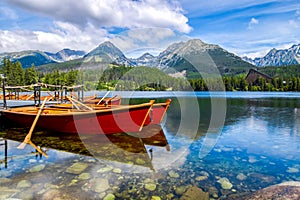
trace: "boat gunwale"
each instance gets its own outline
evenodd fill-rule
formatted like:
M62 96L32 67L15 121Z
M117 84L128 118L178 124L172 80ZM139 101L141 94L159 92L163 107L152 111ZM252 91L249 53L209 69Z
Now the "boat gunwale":
M113 112L117 111L121 111L145 107L150 106L151 108L154 104L155 103L151 100L150 102L136 105L127 105L120 107L104 109L99 110L77 111L77 109L74 113L74 109L62 109L67 113L59 113L55 114L49 113L44 113L45 110L47 110L47 108L44 108L42 113L41 116L50 116L48 117L55 116L66 116L81 115L85 115L96 114ZM6 110L2 110L3 114L8 113L20 115L25 115L34 116L38 113L30 113L26 112L26 110L22 112L23 111L14 111L14 108ZM20 108L15 108L20 110L23 107L18 107ZM38 112L38 108L40 107L36 107L36 111ZM30 107L24 107L24 109L28 108Z

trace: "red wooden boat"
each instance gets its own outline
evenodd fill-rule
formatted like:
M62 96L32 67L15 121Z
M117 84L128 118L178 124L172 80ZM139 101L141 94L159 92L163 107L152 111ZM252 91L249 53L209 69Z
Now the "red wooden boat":
M87 111L80 111L72 109L50 108L44 108L36 124L37 128L58 132L86 134L105 134L127 132L137 132L141 131L145 123L150 121L150 117L149 114L155 100L152 100L148 103L116 107L107 107L106 109ZM8 119L15 122L24 127L30 127L38 112L39 108L35 107L22 107L20 108L15 108L2 111L4 116Z
M146 125L151 124L161 124L162 120L163 120L166 113L170 105L171 101L171 99L167 99L165 103L159 103L153 104L153 106L149 115L150 115L149 118L151 120L147 121L149 120L146 121Z
M121 97L119 96L113 96L115 97L107 98L95 98L97 97L88 98L88 97L84 99L83 103L87 104L104 105L120 105L121 103Z
M145 125L154 124L161 124L162 121L170 105L171 101L171 99L167 99L166 102L162 103L157 103L153 104L152 108L147 119L145 123ZM125 107L129 105L108 105L108 107L103 105L87 104L85 104L95 110L101 110L111 108L116 108ZM71 109L73 106L73 104L59 104L55 105L51 105L52 108Z

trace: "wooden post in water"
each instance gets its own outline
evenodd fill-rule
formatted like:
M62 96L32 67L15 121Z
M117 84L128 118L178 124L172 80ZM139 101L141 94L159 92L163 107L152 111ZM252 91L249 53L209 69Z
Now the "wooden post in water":
M82 98L81 100L83 103L84 99L84 85L82 83L81 92L81 98Z
M7 141L5 138L4 143L4 148L5 148L4 152L5 156L4 154L5 158L5 168L7 168L7 157L8 153L7 155L8 152Z
M3 108L6 109L7 109L6 99L5 88L5 84L6 84L5 80L6 76L5 78L4 74L0 74L2 80L2 84L3 96Z
M41 87L38 83L37 85L34 85L34 102L35 106L40 106L40 102L41 92Z

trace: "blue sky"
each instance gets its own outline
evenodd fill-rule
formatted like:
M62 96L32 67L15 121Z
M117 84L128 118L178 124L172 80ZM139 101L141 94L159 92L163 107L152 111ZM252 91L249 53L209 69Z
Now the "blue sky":
M241 56L255 57L264 55L272 48L282 49L300 43L300 0L244 0L240 1L234 0L142 0L82 0L78 1L70 0L32 0L28 1L20 0L1 0L0 5L0 52L9 52L25 50L38 50L54 52L67 48L89 51L104 41L110 40L127 53L136 52L141 53L148 50L154 53L164 49L171 42L193 38L198 38L205 42L219 45L229 51Z

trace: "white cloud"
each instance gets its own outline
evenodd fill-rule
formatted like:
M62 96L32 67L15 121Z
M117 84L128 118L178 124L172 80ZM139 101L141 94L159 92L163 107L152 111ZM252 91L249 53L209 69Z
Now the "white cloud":
M51 29L33 30L29 27L23 27L18 29L0 30L0 52L5 52L18 51L32 49L38 49L44 51L58 51L64 48L78 49L88 51L94 48L100 43L109 38L112 38L109 31L113 31L117 28L139 30L141 31L127 32L126 38L113 39L124 49L131 50L135 48L139 48L142 40L147 46L158 43L158 41L173 35L175 31L186 33L192 30L188 24L188 20L183 14L181 7L177 1L159 0L146 0L142 1L122 0L83 0L79 1L69 0L46 0L42 1L38 0L25 1L21 0L6 0L7 5L13 5L13 6L30 11L33 18L37 15L50 17L53 21L52 25L50 24ZM16 19L18 17L13 10L12 6L10 8L6 7L1 7L4 14L4 18ZM142 30L149 27L156 27L153 29L147 29L147 32ZM138 45L136 41L141 41ZM38 23L33 25L37 27ZM156 32L155 28L160 30Z
M113 27L132 28L158 27L169 28L182 32L187 33L191 31L191 28L188 24L188 18L183 15L183 12L177 1L159 0L145 0L141 1L123 0L82 0L78 1L70 0L43 0L45 1L35 0L26 1L20 0L7 0L7 2L19 7L54 18L54 20L68 22L74 24L82 28L88 24L92 24L96 27L109 28Z
M69 23L63 22L56 22L55 27L52 31L46 32L40 31L18 30L12 31L4 30L0 30L0 52L9 52L27 50L38 50L54 52L58 51L64 48L80 49L81 50L89 51L94 48L102 41L106 39L108 34L106 30L102 29L96 29L93 25L89 25L83 30Z
M124 52L127 56L132 57L136 57L150 50L152 54L156 54L164 49L172 43L189 39L185 34L177 33L170 29L166 28L141 28L139 29L132 29L113 36L110 40L113 43Z
M255 18L251 18L250 22L248 24L248 29L252 29L253 27L253 25L255 25L259 24L259 20L258 20Z

